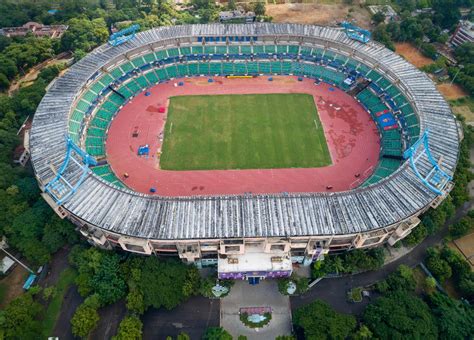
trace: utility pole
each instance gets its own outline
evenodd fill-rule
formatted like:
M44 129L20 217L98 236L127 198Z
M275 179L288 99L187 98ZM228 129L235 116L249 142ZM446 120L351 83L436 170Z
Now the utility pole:
M462 68L463 70L464 66L465 65L459 65L459 68L457 72L453 78L450 84L452 86L454 81L459 73Z

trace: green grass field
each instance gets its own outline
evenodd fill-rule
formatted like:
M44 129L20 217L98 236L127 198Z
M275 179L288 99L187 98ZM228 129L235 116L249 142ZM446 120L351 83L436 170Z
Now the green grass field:
M160 162L161 168L168 170L252 169L320 167L330 165L331 160L323 131L312 96L305 94L261 94L259 95L229 95L179 96L171 98L168 113Z

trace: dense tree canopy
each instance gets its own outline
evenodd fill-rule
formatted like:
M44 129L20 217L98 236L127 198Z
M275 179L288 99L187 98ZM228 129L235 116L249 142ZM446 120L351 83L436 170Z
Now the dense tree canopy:
M76 50L78 49L87 52L96 46L105 42L109 35L107 27L104 19L100 18L90 20L86 18L74 18L68 21L69 28L63 36L61 40L62 48L65 50Z
M29 293L25 293L14 300L3 310L0 310L0 339L35 339L39 333L41 335L41 325L38 319L43 309L41 305L33 300L33 294Z
M202 338L202 340L232 340L232 336L224 329L221 327L211 327L207 328Z
M124 297L126 293L126 282L120 274L119 265L120 267L120 258L116 253L103 251L96 248L90 248L85 250L79 246L74 248L70 255L70 261L77 269L79 274L76 280L79 293L84 297L93 294L97 294L101 305L105 305L113 303Z
M126 316L120 323L117 335L111 338L114 340L142 340L142 331L143 325L141 321L138 317L134 316Z
M363 316L364 323L368 326L376 337L383 339L403 339L408 336L417 339L433 339L437 337L437 329L435 320L431 313L427 304L419 298L405 291L396 291L379 298L373 303L367 306Z
M124 269L125 275L128 279L129 291L127 298L127 305L135 312L141 313L149 307L172 309L192 295L199 293L200 278L195 266L187 266L179 261L175 260L161 260L155 257L140 258L131 259L124 264Z
M474 311L472 307L464 305L459 301L453 299L443 294L437 292L428 296L428 302L435 317L438 328L440 338L445 339L466 339L474 334Z
M343 339L349 336L356 327L356 321L353 316L349 315L340 314L333 310L329 305L324 302L318 300L296 310L293 316L293 321L296 327L303 331L305 338L310 339Z

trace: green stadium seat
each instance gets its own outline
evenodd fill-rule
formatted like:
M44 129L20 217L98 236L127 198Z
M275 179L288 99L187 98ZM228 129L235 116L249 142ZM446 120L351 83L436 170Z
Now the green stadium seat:
M215 53L218 54L227 54L227 46L225 46L219 45L215 47Z
M226 75L236 74L235 73L233 63L223 62L222 65L223 74Z
M189 74L194 75L198 75L200 74L199 69L199 64L197 63L190 63L189 62L188 67Z
M97 81L101 83L104 85L104 89L106 87L114 80L111 75L106 74Z
M124 74L126 74L131 71L135 68L132 64L131 62L127 62L121 65L120 66L120 67L122 70Z
M145 76L143 75L141 76L140 76L136 78L135 79L135 80L140 86L142 90L148 87L149 87L149 85L147 81Z
M141 56L136 58L131 61L134 66L134 68L138 68L144 65L145 64L146 64L145 60Z
M139 84L133 79L127 83L126 84L125 86L128 87L133 94L136 94L141 91L141 88Z
M84 114L76 109L77 110L74 110L71 116L70 120L72 120L78 122L82 122L83 118L84 118Z
M248 45L241 45L240 48L240 53L245 54L249 54L253 53L252 50L252 46Z
M201 46L192 46L191 49L192 54L203 54L203 47Z
M239 54L240 52L239 46L237 45L229 45L228 48L228 53L231 54Z
M265 49L263 45L254 45L253 48L253 53L256 54L260 54L265 53Z
M101 119L102 118L97 117L93 117L95 118L91 121L90 126L95 127L101 128L103 129L107 129L109 124L109 122Z
M300 54L305 55L311 55L311 51L312 49L308 47L301 47L300 52Z
M123 74L123 73L121 69L117 67L118 68L114 68L110 73L114 80L119 79Z
M159 68L161 69L156 69L155 71L157 75L158 76L160 81L168 80L169 78L167 74L165 69L163 68Z
M155 84L158 83L159 80L155 72L153 71L151 71L147 73L146 72L145 76L151 84Z
M78 109L85 113L86 113L91 104L87 102L86 102L81 99L77 104L76 107Z
M264 49L265 53L274 53L276 52L276 48L275 45L264 45Z
M105 86L101 83L99 82L97 82L93 84L90 88L90 90L96 94L98 94L105 88L107 87Z
M209 63L205 62L198 64L198 68L199 74L204 75L209 75L210 71Z
M100 118L107 121L110 121L114 115L114 113L109 112L101 108L101 109L98 110L95 115Z
M169 78L174 78L178 77L178 72L176 66L173 65L173 66L166 67L165 69L167 73Z
M289 47L288 45L288 53L293 54L298 54L299 52L299 46L294 45L290 45Z
M155 59L158 60L162 60L167 58L168 56L168 55L166 51L167 50L159 50L161 51L156 51L155 54Z
M271 69L271 73L276 74L280 74L282 73L281 66L281 62L270 62Z
M259 73L262 74L271 74L271 72L270 63L266 62L259 62L258 65L259 69Z
M240 75L244 75L248 73L247 70L246 63L241 63L236 62L234 65L235 74Z
M248 74L250 74L254 75L259 74L259 71L257 62L248 62L247 64L247 68Z
M189 47L180 47L180 54L183 55L190 55L191 53L191 48Z
M189 73L188 69L187 64L178 64L177 67L178 73L180 77L184 77L189 75Z
M286 45L277 45L276 48L276 52L279 53L286 53L284 54L288 53L288 46Z
M148 64L154 62L156 59L154 53L151 53L144 55L143 58L146 62Z
M179 52L178 48L172 48L167 50L169 58L170 57L179 56Z
M204 54L213 54L217 53L215 51L215 46L211 46L205 45L204 48Z
M285 61L281 63L281 73L287 75L291 73L292 73L292 66L291 62L285 62Z
M118 92L124 96L125 98L129 98L133 96L134 93L126 86L124 84L122 87L117 90L117 92Z

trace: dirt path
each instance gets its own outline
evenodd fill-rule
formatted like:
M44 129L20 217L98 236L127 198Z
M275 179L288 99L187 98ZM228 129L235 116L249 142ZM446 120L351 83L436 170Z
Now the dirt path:
M53 58L45 61L37 65L32 68L23 76L17 80L12 82L8 91L8 95L10 96L17 90L22 86L27 85L35 80L38 76L41 70L47 67L55 64L66 63L70 60L70 53L64 52Z

